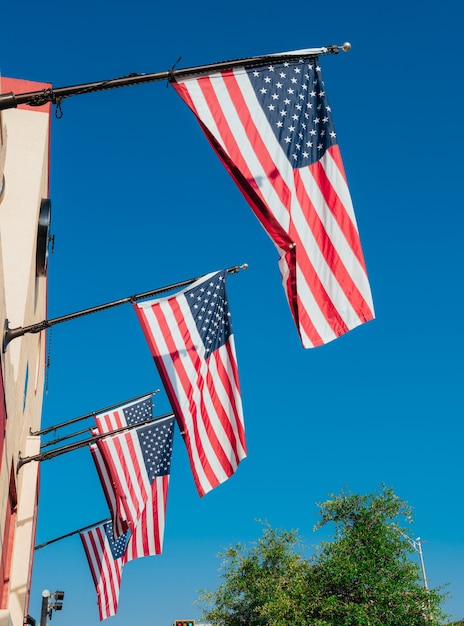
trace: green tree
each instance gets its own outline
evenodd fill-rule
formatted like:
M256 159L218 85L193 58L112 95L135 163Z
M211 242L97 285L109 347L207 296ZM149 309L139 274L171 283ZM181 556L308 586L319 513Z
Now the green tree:
M396 496L392 490L384 487L378 492L366 495L360 495L343 492L320 504L320 519L315 526L315 530L333 522L336 533L330 542L323 541L312 562L310 585L312 591L317 593L318 602L312 604L311 617L321 620L321 624L344 626L421 626L443 623L445 616L440 609L446 596L441 589L426 589L418 562L410 558L415 549L400 522L412 522L412 511L408 504Z
M297 532L273 529L266 523L262 536L257 542L247 546L240 543L219 554L222 559L221 570L222 581L216 591L202 591L198 602L203 608L203 620L218 626L287 626L304 622L306 608L307 580L311 567L308 561L299 554L298 548L302 548Z
M331 541L323 541L311 558L306 558L300 553L304 547L297 531L276 530L265 524L261 539L249 546L238 543L222 553L221 580L217 591L201 591L198 603L203 609L202 619L218 626L431 626L445 623L441 607L446 596L441 589L426 589L418 562L410 558L415 549L399 521L412 522L411 508L384 485L379 492L362 496L343 492L318 505L321 513L315 531L331 522L336 529Z

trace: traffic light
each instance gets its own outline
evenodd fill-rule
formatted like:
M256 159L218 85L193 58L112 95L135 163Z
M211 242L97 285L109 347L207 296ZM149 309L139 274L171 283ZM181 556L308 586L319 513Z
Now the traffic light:
M56 591L52 594L48 589L44 589L42 593L42 604L40 626L47 626L47 616L51 621L52 617L53 611L62 610L63 606L63 601L65 593L64 591Z
M175 620L174 622L174 626L195 626L195 620Z
M54 610L62 610L63 605L63 601L65 593L64 591L54 591L56 592L52 593L50 597L52 598L51 602L49 604L49 617L51 620L51 611Z

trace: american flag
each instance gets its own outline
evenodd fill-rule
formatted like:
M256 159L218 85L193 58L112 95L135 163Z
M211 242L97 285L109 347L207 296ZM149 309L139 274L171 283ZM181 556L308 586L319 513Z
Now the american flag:
M188 453L195 484L201 496L228 479L236 470L241 460L246 457L245 435L235 345L226 293L226 271L206 275L175 295L136 304L134 307L178 422Z
M164 475L156 478L144 508L139 517L133 533L130 537L125 557L125 562L145 556L158 555L162 553L169 481L169 475ZM128 529L127 519L119 519L120 510L125 517L123 509L118 507L116 503L118 499L114 482L111 477L110 472L96 444L91 444L91 449L112 517L112 527L115 538L126 534ZM116 530L115 524L119 525Z
M106 437L95 442L109 474L109 481L114 487L112 501L116 501L116 511L119 518L126 521L133 532L140 522L144 527L151 527L159 550L151 553L160 554L163 538L174 429L174 417L168 416L146 425ZM96 416L95 420L100 434L126 426L134 425L151 417L152 409L151 395L142 400L125 405L118 410ZM155 519L149 519L150 511L155 515ZM140 536L149 531L141 529Z
M106 522L87 531L81 532L80 535L90 568L97 594L97 600L99 611L100 621L116 614L118 606L119 594L127 542L127 536L124 535L114 540L112 522Z
M157 555L162 553L163 545L171 461L175 420L173 416L160 419L149 425L137 429L145 466L151 486L144 507L137 515L134 529L129 541L125 557L125 562L144 556ZM122 480L119 487L121 490Z
M152 394L148 394L139 399L125 403L95 416L96 429L92 431L94 435L107 433L120 428L134 425L152 418L153 405L152 400ZM116 537L126 532L128 527L124 505L117 493L112 473L101 451L106 445L100 445L96 442L90 445L90 448L108 505L110 510L113 522L113 530Z
M192 110L213 147L277 248L283 284L290 308L304 347L317 347L374 318L374 308L355 216L319 65L316 57L304 60L296 57L287 61L280 61L249 69L242 67L206 75L192 75L173 84L176 91Z
M119 516L126 520L133 533L149 502L153 498L153 505L145 512L148 516L150 508L156 507L157 518L153 522L157 535L162 535L164 529L167 493L168 489L174 426L174 417L167 417L147 425L138 427L122 433L105 437L97 442L114 484L118 504L122 509Z

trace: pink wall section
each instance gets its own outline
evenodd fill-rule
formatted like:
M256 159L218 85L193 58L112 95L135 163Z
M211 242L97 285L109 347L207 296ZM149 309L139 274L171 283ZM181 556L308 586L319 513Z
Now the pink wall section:
M42 83L20 79L16 79L1 77L0 82L0 93L7 93L12 92L16 94L33 92L48 89L52 86L50 83ZM35 110L45 112L50 112L51 103L47 103L38 107L34 107L24 104L18 106L19 109Z

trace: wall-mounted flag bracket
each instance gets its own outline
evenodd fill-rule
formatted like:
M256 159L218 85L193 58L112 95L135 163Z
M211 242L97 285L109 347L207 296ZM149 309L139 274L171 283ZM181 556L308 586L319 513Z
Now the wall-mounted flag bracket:
M30 431L30 436L40 436L48 434L61 428L69 426L71 424L94 417L98 414L108 412L124 404L131 403L150 395L152 396L160 391L158 388L157 390L153 390L121 402L115 403L111 405L86 414L45 428L38 431Z
M123 402L116 403L102 409L56 424L37 431L30 430L30 436L41 436L46 435L57 430L87 419L94 417L98 414L110 412L114 409L126 404L131 403L148 396L153 396L161 391L159 389L139 395ZM67 435L41 444L40 449L54 445L63 441L83 434L92 431L92 426L83 430L76 432Z
M45 461L86 446L98 440L136 428L143 426L174 415L172 412L161 416L155 417L126 426L81 440L55 449L26 457L22 457L20 452L19 452L16 472L18 473L22 466L27 463L34 461Z

